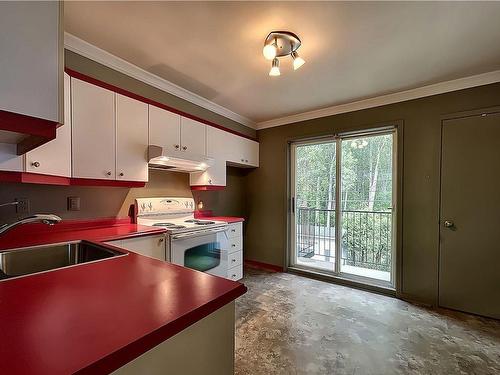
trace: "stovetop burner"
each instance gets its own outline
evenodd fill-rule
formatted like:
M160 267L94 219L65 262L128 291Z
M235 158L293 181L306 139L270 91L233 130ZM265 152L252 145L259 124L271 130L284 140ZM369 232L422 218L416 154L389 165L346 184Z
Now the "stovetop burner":
M199 221L194 223L197 225L208 225L215 224L215 222L213 221Z
M167 222L161 222L157 223L154 223L153 226L168 227L173 227L177 226L176 224Z
M187 223L192 223L196 225L208 225L215 224L215 222L213 221L204 220L194 219L190 219L183 221Z

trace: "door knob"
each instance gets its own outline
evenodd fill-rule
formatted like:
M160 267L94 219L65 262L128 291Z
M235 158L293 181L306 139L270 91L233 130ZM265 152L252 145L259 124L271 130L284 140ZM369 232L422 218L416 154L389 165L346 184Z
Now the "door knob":
M454 222L449 220L445 220L444 223L444 227L449 228L455 227L454 226Z

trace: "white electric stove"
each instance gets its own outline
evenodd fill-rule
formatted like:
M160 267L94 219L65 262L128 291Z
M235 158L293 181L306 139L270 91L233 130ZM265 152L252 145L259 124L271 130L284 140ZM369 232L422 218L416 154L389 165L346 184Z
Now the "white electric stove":
M227 278L228 260L228 242L227 223L222 221L202 220L194 218L195 204L193 198L182 198L164 197L162 198L137 198L135 204L136 223L141 225L156 226L165 228L167 235L166 259L173 263L200 271Z

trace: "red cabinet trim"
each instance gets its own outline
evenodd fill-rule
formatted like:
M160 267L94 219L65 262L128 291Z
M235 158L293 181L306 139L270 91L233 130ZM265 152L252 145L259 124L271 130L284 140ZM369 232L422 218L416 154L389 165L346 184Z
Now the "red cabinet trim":
M92 186L115 187L144 187L146 183L145 182L108 180L93 179L73 178L40 174L25 172L4 171L0 171L0 182L12 182L23 183L42 184L68 186Z
M0 110L0 130L3 130L27 135L27 137L20 141L17 145L16 155L21 155L55 138L56 136L56 130L59 125L57 122L33 117L3 110Z
M191 190L194 191L209 191L222 190L226 187L225 186L215 185L197 185L195 186L191 186Z

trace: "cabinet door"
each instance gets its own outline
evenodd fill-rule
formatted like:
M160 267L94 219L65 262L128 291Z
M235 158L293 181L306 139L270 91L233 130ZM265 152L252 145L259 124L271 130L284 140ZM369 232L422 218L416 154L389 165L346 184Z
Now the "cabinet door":
M250 139L242 138L243 140L242 144L243 152L244 163L249 166L256 167L260 166L259 165L259 143Z
M62 123L62 96L63 85L62 81L63 61L63 51L62 2L57 1L37 2L1 2L0 7L0 100L0 110L12 112Z
M70 177L71 175L71 122L70 77L65 72L64 77L64 124L58 128L55 139L25 154L25 171L34 173Z
M225 131L216 128L211 126L207 126L207 156L217 159L220 159L225 161L228 160L229 148L231 140L230 139L231 134Z
M196 172L190 173L190 186L226 186L226 164L225 160L216 159L212 166L209 167L206 171L200 172Z
M164 152L168 155L176 156L180 150L181 128L181 116L179 115L151 105L149 105L149 144L159 146L164 148Z
M148 143L148 106L147 104L116 93L116 180L139 181L148 181L147 149Z
M195 155L206 155L206 125L194 120L188 118L182 117L181 120L181 151Z
M165 235L156 235L154 236L146 236L128 239L123 239L121 245L125 249L135 252L139 254L155 258L161 260L168 260L166 258Z
M99 179L115 179L115 107L114 102L115 96L113 92L77 79L71 78L72 115L72 143L73 177Z

